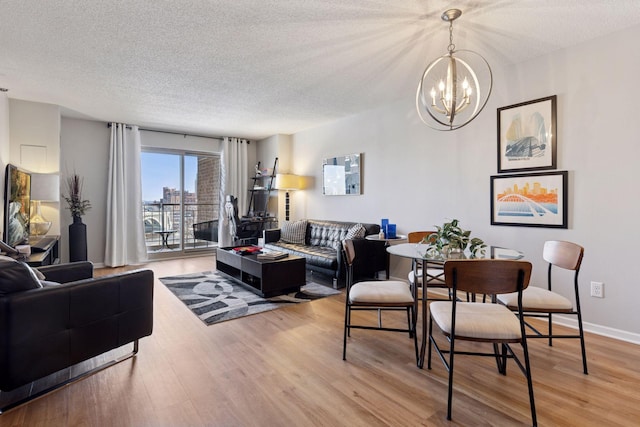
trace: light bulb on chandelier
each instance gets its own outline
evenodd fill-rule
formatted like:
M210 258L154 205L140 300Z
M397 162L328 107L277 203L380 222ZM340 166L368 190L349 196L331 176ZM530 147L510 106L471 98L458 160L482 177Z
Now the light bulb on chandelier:
M451 9L443 12L442 19L449 23L449 40L448 53L432 61L426 68L419 83L416 96L416 106L419 116L424 123L436 130L455 130L469 123L482 111L488 100L492 87L492 73L488 63L481 55L469 50L456 50L453 41L453 21L461 16L462 12L457 9Z

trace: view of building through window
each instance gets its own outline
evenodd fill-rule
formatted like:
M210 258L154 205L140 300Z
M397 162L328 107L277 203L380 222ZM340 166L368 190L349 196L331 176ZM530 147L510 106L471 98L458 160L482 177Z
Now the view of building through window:
M145 238L148 252L185 251L213 247L217 242L217 220L219 211L220 159L218 155L185 153L173 151L160 151L144 150L141 155L142 187L144 214Z

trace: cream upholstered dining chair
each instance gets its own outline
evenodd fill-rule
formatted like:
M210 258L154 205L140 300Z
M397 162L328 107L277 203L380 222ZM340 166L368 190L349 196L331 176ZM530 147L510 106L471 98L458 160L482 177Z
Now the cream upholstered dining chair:
M427 263L426 278L428 287L433 287L446 288L444 277L443 265L436 263ZM408 275L408 279L412 286L422 287L423 275L422 267L416 267L417 260L413 259L412 262L412 268ZM434 231L416 231L412 232L409 232L407 236L408 243L413 243L418 244L423 241L424 238L436 232Z
M584 251L583 247L574 243L563 241L548 241L544 243L543 254L543 259L548 262L547 289L531 286L524 292L522 304L525 317L537 317L546 318L549 327L546 335L528 323L525 324L534 333L527 336L530 338L548 338L548 343L551 347L553 338L567 338L580 339L584 374L588 374L585 343L580 304L578 277ZM575 310L572 301L558 293L552 291L552 279L553 267L573 271L573 289L575 301ZM554 334L552 327L552 317L553 313L577 315L578 324L578 334ZM517 294L499 295L498 300L512 310L517 310Z
M499 373L506 375L507 359L513 359L526 377L527 381L532 421L533 425L537 424L532 381L524 321L522 315L522 295L529 282L532 266L529 262L516 260L470 259L446 261L444 265L446 283L455 295L457 291L481 294L495 295L516 292L518 296L518 310L520 317L503 305L496 302L483 303L458 301L454 298L450 301L433 301L430 306L430 317L428 329L429 344L428 355L428 369L431 369L432 347L436 350L448 372L448 398L447 419L451 421L454 366L454 358L455 354L492 357L496 360ZM456 348L459 340L493 343L493 352L481 352L461 351ZM433 335L433 323L438 326L449 342L448 349L441 349ZM524 354L524 365L511 348L510 343L520 343Z
M362 329L401 332L408 333L413 340L417 364L419 359L416 331L416 298L407 282L392 280L372 280L353 283L353 263L356 256L353 240L348 239L343 241L343 245L347 266L343 352L343 360L346 360L347 337L350 336L351 329ZM407 317L407 328L386 327L382 326L382 311L397 311L406 311ZM378 311L377 326L352 323L352 311Z

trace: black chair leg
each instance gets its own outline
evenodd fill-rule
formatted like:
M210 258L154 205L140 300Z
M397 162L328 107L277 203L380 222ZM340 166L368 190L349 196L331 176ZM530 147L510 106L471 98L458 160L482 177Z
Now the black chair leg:
M432 318L430 317L429 321L428 330L428 338L427 338L429 342L427 360L427 365L428 369L431 369L432 348L433 344L432 340L433 340L432 336L433 322Z
M532 425L535 427L537 426L537 421L535 405L533 388L530 362L527 343L526 336L523 335L522 345L524 354L527 381L529 393L531 413L532 419Z
M500 374L506 375L506 347L502 344L502 352L500 352L498 343L493 343L494 353L496 359L497 369Z
M548 345L550 346L554 345L552 343L552 334L553 336L552 329L552 315L550 312L548 315L548 336L549 334L548 341Z
M450 345L449 372L448 397L447 421L452 419L452 403L453 383L454 361L454 349L455 339L452 334Z
M416 358L416 362L418 366L419 368L420 366L420 357L418 347L417 337L417 333L416 322L414 321L411 326L414 342L414 346ZM415 318L414 310L412 308L412 318Z
M507 362L508 358L507 357L508 349L508 345L504 343L502 345L502 374L506 376L507 372Z
M584 333L581 314L579 310L577 314L578 316L578 320L580 339L582 356L583 364L583 371L585 375L588 374L587 363L586 353L586 349L584 337Z
M349 328L350 320L350 312L349 308L348 303L346 303L345 308L345 316L344 327L343 348L343 360L346 360L346 355L347 337Z

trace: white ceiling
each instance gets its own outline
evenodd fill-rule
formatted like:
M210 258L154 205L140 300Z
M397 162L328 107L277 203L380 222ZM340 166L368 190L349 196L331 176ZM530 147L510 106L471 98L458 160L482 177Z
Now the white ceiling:
M426 64L447 51L448 25L439 18L443 11L454 6L464 11L454 25L454 41L458 49L472 49L482 54L492 65L520 62L640 23L640 0L400 0L114 0L0 0L0 87L9 88L8 97L62 105L64 115L139 125L145 127L205 135L236 136L257 139L280 133L290 134L391 102L405 96L413 97L416 84Z

